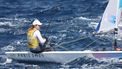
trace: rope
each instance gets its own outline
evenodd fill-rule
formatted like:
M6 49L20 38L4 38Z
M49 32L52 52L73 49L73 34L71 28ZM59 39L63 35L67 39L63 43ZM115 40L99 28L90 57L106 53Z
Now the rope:
M83 38L81 37L78 39L67 42L63 42L58 45L62 45L72 43L76 42L80 40L82 40L87 38L89 37L85 37Z
M76 42L80 40L82 40L87 38L89 37L85 37L83 38L81 37L78 39L67 42L64 42L54 46L55 47L60 47L66 50L67 51L69 51L69 49L62 46L62 45L72 43Z
M94 41L85 46L84 50L97 41L98 40L94 40Z
M62 46L58 46L60 45L56 46L57 47L53 46L56 47L54 48L59 47L65 50L65 51L69 51L69 49Z

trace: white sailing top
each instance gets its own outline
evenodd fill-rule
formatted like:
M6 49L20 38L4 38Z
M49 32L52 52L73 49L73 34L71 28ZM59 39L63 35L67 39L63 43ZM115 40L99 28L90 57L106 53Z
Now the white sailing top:
M46 41L47 40L43 38L39 30L36 30L34 33L34 37L38 38L39 42L42 44L44 44Z

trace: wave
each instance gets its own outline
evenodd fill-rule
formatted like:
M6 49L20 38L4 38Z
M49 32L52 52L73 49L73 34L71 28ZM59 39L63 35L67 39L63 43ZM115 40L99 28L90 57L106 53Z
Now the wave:
M26 18L0 18L0 26L5 26L14 27L19 25L22 26L24 22L25 23L30 22L30 20Z
M9 46L5 46L1 48L1 50L6 51L12 51L16 49L15 47L8 45Z
M15 25L10 22L0 22L0 26L7 26L12 27L17 26Z
M0 28L0 33L4 33L10 31L11 29Z
M7 63L11 63L12 61L12 59L8 59L8 57L4 55L0 55L0 65L6 65Z
M81 57L74 60L68 63L67 63L65 67L69 66L67 67L72 68L76 68L89 69L121 69L119 67L112 65L118 62L118 58L104 58L100 59L94 58L87 56L83 56L85 57Z
M84 47L84 46L88 46L85 44L89 44L96 39L98 38L94 37L91 38L92 34L91 34L94 30L95 29L91 28L91 22L93 23L97 23L97 20L99 23L100 16L103 10L103 8L107 7L103 4L107 4L106 0L99 1L97 0L91 1L87 0L83 0L73 1L75 0L69 1L64 1L59 0L49 1L38 1L40 0L34 1L33 0L27 1L23 1L25 0L13 2L7 0L7 1L2 0L1 3L2 3L0 6L3 7L7 8L7 7L5 6L11 5L8 8L11 11L13 11L9 14L11 15L1 14L2 15L8 16L3 18L1 16L0 21L0 33L4 34L8 34L3 37L1 35L1 38L7 37L7 35L10 35L9 38L14 41L27 38L26 37L26 31L32 21L35 17L41 20L44 24L42 30L41 29L42 34L45 32L47 27L49 27L48 30L46 33L46 36L52 39L55 43L60 44L71 42L72 40L76 40L82 36L87 37L85 36L89 37L86 39L77 41L73 43L63 45L63 47L65 47L69 49L70 50L78 50ZM94 45L95 50L97 47L98 49L100 44L103 45L104 40L100 40L96 42L95 42L89 46L89 49L93 48ZM9 42L2 42L0 43L7 44ZM49 25L49 23L52 24L49 26ZM97 9L97 13L95 12ZM104 46L106 45L104 42ZM8 40L8 41L12 42L9 40ZM108 44L109 46L111 45L109 44ZM4 11L7 12L9 11ZM17 45L16 42L15 44ZM15 9L14 7L15 5ZM86 49L88 49L87 47ZM99 10L101 11L98 11ZM20 38L21 37L23 38Z
M82 16L80 17L79 18L79 19L86 20L92 20L94 19L90 19Z

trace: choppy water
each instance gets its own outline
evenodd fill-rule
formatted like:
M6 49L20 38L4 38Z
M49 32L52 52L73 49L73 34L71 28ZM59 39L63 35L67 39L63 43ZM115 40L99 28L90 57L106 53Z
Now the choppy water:
M27 47L27 45L26 32L29 27L34 19L34 18L38 18L43 24L43 26L41 30L42 34L50 39L52 43L54 43L53 47L57 50L63 51L66 50L75 50L73 51L82 50L103 50L101 49L107 46L106 50L112 50L111 43L112 42L110 39L106 38L107 39L103 38L97 37L92 36L92 31L93 33L94 29L90 27L90 23L97 23L99 22L102 15L107 4L107 0L101 0L103 1L95 0L92 1L88 0L76 0L78 1L72 0L52 0L54 1L46 0L29 0L31 1L19 0L14 1L10 0L1 0L0 3L0 32L1 36L0 34L1 41L0 39L0 47L12 46L16 48L16 50L28 50ZM100 45L101 47L101 48L99 47Z

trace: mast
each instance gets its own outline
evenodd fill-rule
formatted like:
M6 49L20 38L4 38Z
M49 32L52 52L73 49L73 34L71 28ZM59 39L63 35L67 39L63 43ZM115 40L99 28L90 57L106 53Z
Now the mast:
M114 50L118 50L117 45L117 35L118 29L116 28L114 28L114 40L113 38L114 41L113 46Z
M120 8L119 10L120 6L120 2L122 1L118 0L117 1L117 9L115 22L114 35L114 45L113 43L114 50L118 51L122 50L121 49L117 47L117 43L118 31L118 25L120 21Z
M115 22L114 35L114 40L113 38L114 41L113 46L114 50L118 50L117 45L117 36L118 30L117 26L118 20L118 13L119 9L118 11L119 5L119 0L117 0L117 9Z

